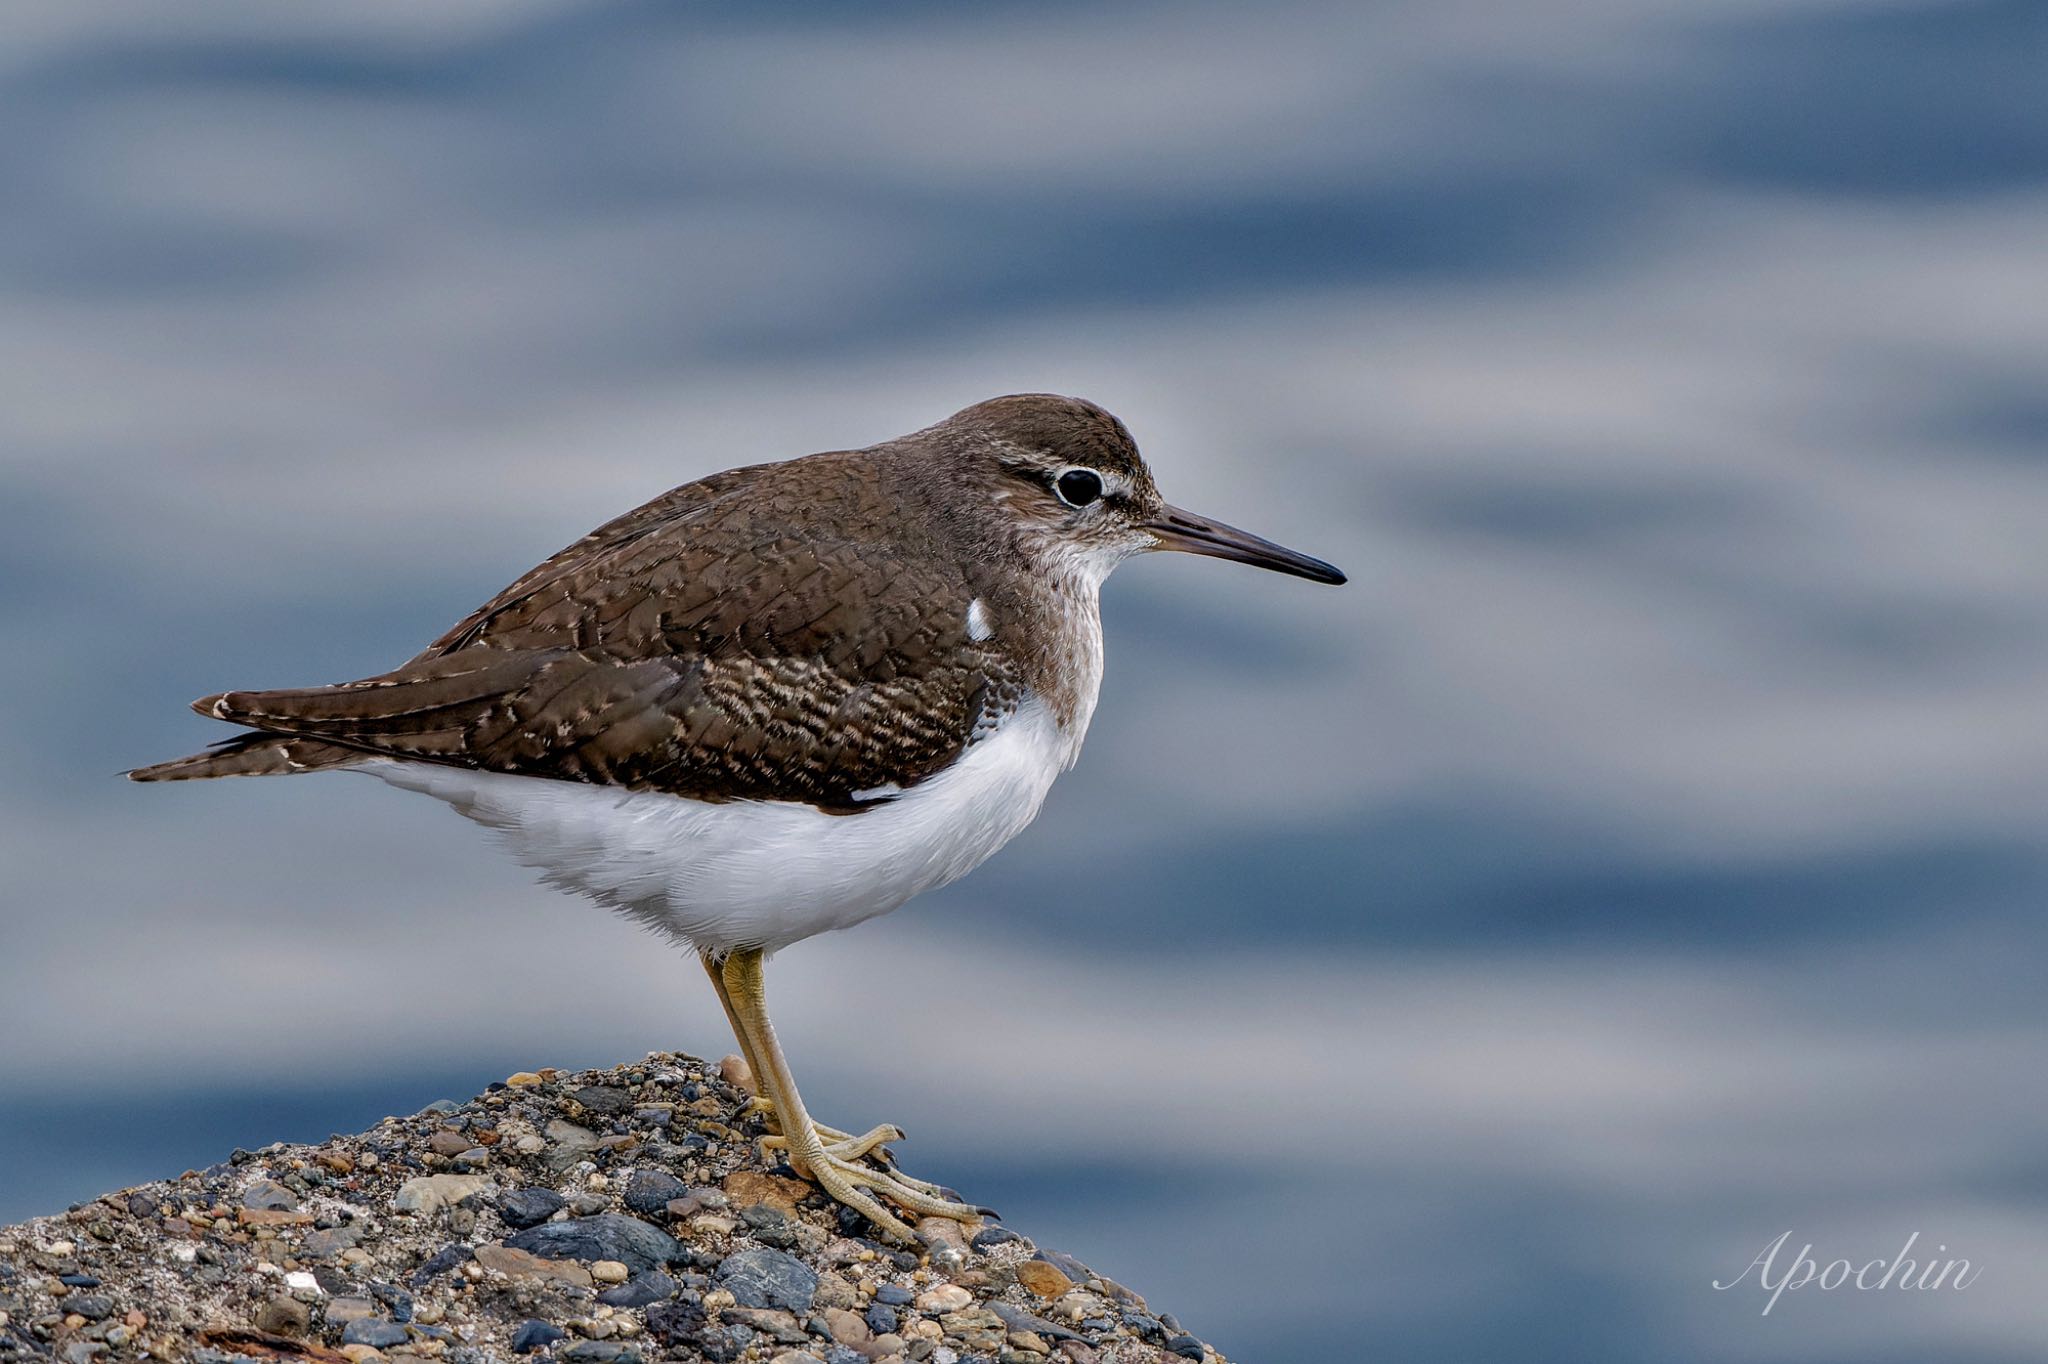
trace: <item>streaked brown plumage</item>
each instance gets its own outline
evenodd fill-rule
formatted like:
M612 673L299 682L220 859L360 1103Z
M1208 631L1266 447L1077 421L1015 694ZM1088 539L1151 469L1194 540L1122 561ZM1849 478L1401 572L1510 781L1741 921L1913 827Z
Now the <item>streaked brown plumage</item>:
M386 673L337 686L223 693L193 703L199 712L257 729L210 752L136 771L140 781L269 774L331 766L374 754L718 800L775 799L852 812L864 807L854 793L914 785L953 761L975 734L1033 692L1065 719L1084 703L1064 657L1058 617L1077 605L1042 574L995 500L979 515L933 493L938 484L995 470L983 447L1044 452L1126 475L1150 501L1158 497L1122 423L1082 401L1025 395L980 404L933 428L878 446L732 470L677 488L614 520L534 568L407 663ZM988 641L969 638L965 608L977 598L1010 626ZM919 506L947 514L905 517Z

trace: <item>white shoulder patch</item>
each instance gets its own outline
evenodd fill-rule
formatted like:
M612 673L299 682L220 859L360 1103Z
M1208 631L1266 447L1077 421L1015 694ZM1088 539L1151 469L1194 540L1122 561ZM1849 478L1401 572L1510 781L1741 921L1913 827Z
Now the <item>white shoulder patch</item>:
M970 638L978 643L992 637L994 630L992 619L984 602L978 597L970 602L967 614L967 627Z

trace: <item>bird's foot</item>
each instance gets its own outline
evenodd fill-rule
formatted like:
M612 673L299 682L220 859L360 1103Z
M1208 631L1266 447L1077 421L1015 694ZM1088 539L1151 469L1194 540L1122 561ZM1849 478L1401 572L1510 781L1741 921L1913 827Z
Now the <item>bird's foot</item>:
M829 1153L848 1160L879 1152L879 1159L890 1160L889 1153L880 1149L887 1143L904 1140L906 1134L894 1124L882 1124L858 1136L821 1124L812 1123L813 1128ZM756 1116L764 1118L772 1127L772 1134L759 1140L763 1150L783 1149L787 1144L773 1100L758 1096L739 1112L738 1120Z
M823 1125L813 1125L826 1153L843 1160L854 1160L871 1155L886 1165L893 1165L893 1155L885 1149L887 1143L903 1140L905 1135L901 1129L892 1124L881 1124L858 1137ZM759 1139L763 1151L787 1149L790 1144L788 1138L778 1133Z
M796 1173L813 1182L836 1201L863 1214L892 1239L907 1243L916 1240L910 1227L884 1207L876 1195L917 1216L938 1216L971 1223L981 1218L980 1209L945 1196L937 1185L895 1171L883 1143L901 1138L900 1129L886 1123L857 1138L812 1125L805 1136L763 1138L763 1148L783 1150ZM860 1162L870 1155L883 1164L880 1168Z

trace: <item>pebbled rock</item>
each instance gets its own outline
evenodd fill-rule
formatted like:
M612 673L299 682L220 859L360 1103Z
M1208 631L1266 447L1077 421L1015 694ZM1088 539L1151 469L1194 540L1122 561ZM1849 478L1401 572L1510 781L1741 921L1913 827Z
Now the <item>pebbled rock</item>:
M673 1237L648 1223L621 1215L608 1213L533 1226L506 1240L507 1246L549 1259L570 1259L582 1261L613 1260L626 1265L631 1272L641 1273L684 1258L684 1246Z
M663 1052L616 1071L535 1071L532 1084L497 1084L473 1101L386 1119L365 1132L305 1146L275 1144L163 1181L76 1205L63 1214L0 1229L0 1364L707 1364L1191 1364L1218 1360L1169 1314L1069 1257L1045 1254L1001 1228L918 1222L921 1245L887 1246L756 1147L754 1122L733 1123L742 1101L704 1061ZM1043 1287L1082 1283L1051 1300L1024 1287L1033 1278Z
M769 1248L742 1250L721 1262L716 1273L717 1281L732 1294L736 1302L742 1307L784 1310L801 1315L809 1312L819 1281L818 1273L789 1253Z

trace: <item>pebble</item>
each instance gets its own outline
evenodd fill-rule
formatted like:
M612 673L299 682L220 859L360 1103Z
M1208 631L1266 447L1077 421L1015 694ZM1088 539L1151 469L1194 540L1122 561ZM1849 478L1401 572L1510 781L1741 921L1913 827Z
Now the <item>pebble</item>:
M1038 1261L1051 1264L1076 1284L1083 1283L1096 1276L1090 1268L1072 1256L1060 1251L1040 1250L1034 1258Z
M328 1325L345 1324L373 1316L376 1311L376 1304L372 1299L360 1296L346 1295L331 1298L326 1307L324 1317Z
M572 1261L545 1258L524 1250L507 1245L486 1244L475 1248L475 1262L485 1270L502 1273L513 1279L531 1279L564 1283L585 1288L591 1287L590 1272Z
M610 1213L536 1225L507 1239L506 1245L550 1259L616 1260L638 1273L684 1258L684 1247L675 1238L648 1223L617 1214Z
M553 1189L530 1187L506 1191L499 1198L499 1216L512 1227L523 1229L545 1221L564 1206L565 1199Z
M786 1213L794 1212L800 1202L812 1192L811 1186L801 1181L754 1170L740 1170L728 1175L721 1186L732 1205L741 1207L764 1204Z
M913 1301L913 1294L904 1288L889 1283L877 1287L874 1293L875 1301L886 1305L898 1307L910 1305Z
M630 1111L633 1106L631 1096L625 1089L608 1086L586 1086L575 1091L573 1097L576 1102L593 1113L609 1117L622 1115Z
M614 1341L583 1340L562 1351L560 1357L569 1364L638 1364L642 1357L635 1348Z
M744 1091L751 1096L758 1093L757 1084L750 1067L743 1057L735 1054L727 1054L719 1064L719 1077L727 1084Z
M342 1343L366 1345L381 1349L405 1343L408 1338L407 1328L387 1318L368 1317L349 1322L342 1332Z
M416 1286L424 1283L474 1258L474 1252L469 1246L459 1243L450 1243L425 1262L412 1276L412 1281Z
M564 1339L567 1333L559 1327L542 1320L529 1318L521 1323L512 1336L510 1347L514 1353L528 1353Z
M1184 1333L1170 1338L1166 1342L1166 1348L1172 1352L1185 1358L1200 1360L1206 1356L1202 1342L1192 1335Z
M1015 1266L1016 1281L1035 1295L1048 1300L1060 1298L1074 1287L1074 1281L1052 1264L1036 1259L1022 1262Z
M648 1216L663 1213L670 1202L682 1198L687 1192L687 1187L680 1179L664 1171L642 1169L636 1171L627 1179L623 1194L623 1200L627 1207L637 1213Z
M836 1342L847 1345L858 1345L868 1343L874 1333L862 1316L846 1309L830 1308L823 1310L820 1314L831 1337Z
M113 1314L114 1306L112 1299L104 1295L80 1294L64 1298L65 1309L89 1321L100 1321Z
M269 1298L258 1310L253 1319L257 1329L274 1334L294 1337L302 1335L311 1327L311 1312L307 1306L287 1294Z
M588 1129L562 1119L549 1121L542 1132L550 1148L546 1152L546 1163L551 1170L564 1171L588 1157L597 1150L599 1140L598 1135Z
M604 1305L622 1308L638 1308L674 1297L679 1287L678 1283L666 1273L656 1270L635 1276L626 1283L600 1293L597 1300Z
M316 1230L307 1234L302 1243L303 1255L308 1258L321 1259L337 1256L353 1247L360 1238L360 1232L353 1226Z
M489 1176L473 1174L439 1174L410 1179L402 1184L393 1199L393 1206L400 1210L426 1215L493 1188L493 1182Z
M819 1280L817 1272L788 1253L770 1248L746 1249L725 1258L716 1270L716 1279L732 1296L735 1302L744 1307L778 1309L804 1314L810 1311Z
M895 1308L877 1301L867 1308L864 1319L871 1332L877 1335L895 1331L899 1324L898 1314Z
M942 1284L927 1290L916 1297L914 1304L919 1311L930 1313L943 1313L957 1311L973 1303L973 1296L970 1291L955 1284Z
M445 1128L435 1132L429 1139L428 1144L430 1150L443 1156L452 1157L461 1155L476 1145L467 1134L458 1130Z
M603 1259L593 1262L590 1268L591 1276L594 1282L609 1285L625 1284L631 1276L631 1272L624 1263L614 1260Z
M248 1186L242 1195L241 1204L244 1208L259 1210L296 1210L299 1206L298 1197L287 1187L275 1181L267 1179L257 1179Z
M991 1224L984 1227L973 1236L970 1243L974 1250L985 1253L997 1246L1020 1241L1024 1239L1019 1233L998 1224Z
M542 1082L541 1077L531 1072L521 1071L509 1076L504 1083L510 1087L518 1088L539 1086Z

